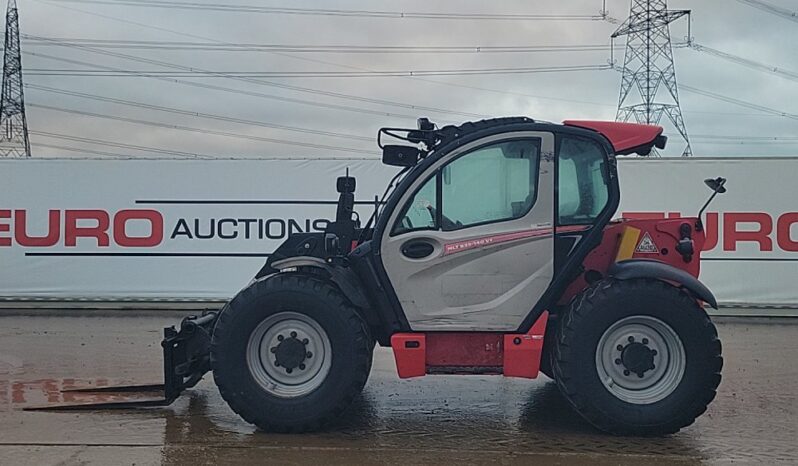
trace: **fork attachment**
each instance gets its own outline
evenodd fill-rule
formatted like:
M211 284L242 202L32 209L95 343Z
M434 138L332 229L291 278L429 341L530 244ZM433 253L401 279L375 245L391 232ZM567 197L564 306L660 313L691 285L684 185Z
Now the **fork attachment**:
M183 319L178 330L173 326L164 328L164 338L161 343L163 350L164 384L110 385L65 388L60 390L60 401L36 406L25 406L24 410L39 411L117 409L150 406L168 406L176 400L183 390L194 387L210 369L210 345L211 337L218 312L208 311L201 316L189 316Z
M161 343L163 349L164 365L164 394L165 404L171 404L181 393L185 389L194 387L210 369L210 344L213 328L218 315L217 312L210 311L201 316L188 316L182 320L179 331L173 326L164 328L164 338Z

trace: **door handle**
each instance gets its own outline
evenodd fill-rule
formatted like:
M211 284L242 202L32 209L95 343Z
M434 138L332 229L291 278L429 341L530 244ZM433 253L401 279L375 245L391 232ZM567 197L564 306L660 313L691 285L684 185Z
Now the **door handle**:
M420 259L431 255L434 251L434 246L426 241L412 240L402 244L401 251L404 256L414 259Z

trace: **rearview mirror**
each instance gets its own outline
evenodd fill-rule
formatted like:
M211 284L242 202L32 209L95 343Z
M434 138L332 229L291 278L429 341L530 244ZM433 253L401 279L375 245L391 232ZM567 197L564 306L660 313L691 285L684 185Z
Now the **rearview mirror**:
M710 178L711 179L705 179L704 182L712 191L717 193L722 194L726 192L724 185L727 179L720 177L714 179Z
M713 179L705 179L704 182L713 192L713 193L700 210L698 214L699 224L700 226L701 219L704 212L709 205L716 196L718 194L722 194L727 191L724 186L727 180L722 177L718 177Z
M409 146L399 145L387 145L383 147L383 153L382 162L387 165L403 167L412 167L419 161L421 151L417 148Z

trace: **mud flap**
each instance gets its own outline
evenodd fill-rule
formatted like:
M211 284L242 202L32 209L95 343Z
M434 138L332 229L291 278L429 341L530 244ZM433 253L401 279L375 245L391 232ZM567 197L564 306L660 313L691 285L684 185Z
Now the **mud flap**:
M163 350L163 362L164 384L122 385L63 389L62 393L71 395L76 401L26 407L25 410L50 410L115 409L150 406L167 406L174 402L184 390L195 386L210 369L210 341L218 312L212 311L200 316L190 316L183 319L178 330L173 326L164 328L164 338L161 343Z

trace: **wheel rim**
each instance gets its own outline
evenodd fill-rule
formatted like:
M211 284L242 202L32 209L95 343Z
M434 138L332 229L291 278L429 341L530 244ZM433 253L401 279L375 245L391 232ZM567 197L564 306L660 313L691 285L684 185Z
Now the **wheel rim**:
M254 330L250 336L247 348L247 366L255 381L267 392L278 397L291 398L307 395L322 384L330 370L332 354L330 339L319 323L306 315L291 311L287 311L272 315L263 320Z
M686 359L683 345L678 335L671 327L661 320L652 316L640 315L625 318L616 322L607 329L598 342L596 354L596 365L599 378L608 391L621 400L635 404L653 404L665 398L675 391L684 376Z

